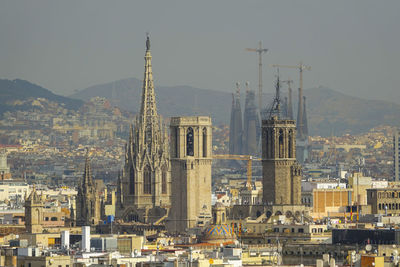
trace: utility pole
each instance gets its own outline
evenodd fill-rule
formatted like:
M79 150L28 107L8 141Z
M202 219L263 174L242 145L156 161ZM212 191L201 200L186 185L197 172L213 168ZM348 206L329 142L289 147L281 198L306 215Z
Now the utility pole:
M259 109L261 113L262 105L262 54L267 52L269 50L267 49L262 48L262 43L260 40L258 48L246 48L247 51L254 52L258 53L259 59L259 98Z

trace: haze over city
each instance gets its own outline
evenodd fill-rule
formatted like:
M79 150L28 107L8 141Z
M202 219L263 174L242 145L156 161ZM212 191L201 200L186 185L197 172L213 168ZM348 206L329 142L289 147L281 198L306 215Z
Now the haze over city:
M78 90L97 84L130 77L142 78L142 41L146 32L150 32L153 43L153 52L157 64L154 70L156 75L155 85L184 85L232 92L236 81L250 81L252 89L257 87L257 56L244 50L248 47L256 47L260 40L269 51L264 57L264 92L273 92L273 82L276 71L269 64L296 64L302 61L313 69L304 76L305 88L323 86L352 95L372 99L382 99L400 103L399 51L400 41L398 12L400 3L394 0L382 2L369 0L323 2L319 1L195 1L40 1L1 1L0 6L0 34L1 38L0 53L0 77L8 79L20 78L28 80L63 95L69 95ZM293 70L281 70L282 77L298 80L298 73Z

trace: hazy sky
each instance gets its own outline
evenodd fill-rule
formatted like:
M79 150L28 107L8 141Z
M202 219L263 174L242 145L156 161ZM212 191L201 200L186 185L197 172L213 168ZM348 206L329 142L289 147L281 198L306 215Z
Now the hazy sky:
M24 1L0 1L0 78L14 79L19 78L31 81L60 94L69 95L76 89L82 89L92 85L129 77L142 78L143 72L146 30L150 32L153 58L153 69L156 85L190 85L196 87L232 91L236 81L243 83L248 80L253 88L257 88L257 57L255 53L245 52L245 47L256 47L260 39L269 51L264 57L264 91L272 91L275 71L268 65L275 63L294 64L302 61L313 68L304 75L304 88L322 85L343 92L368 98L385 99L400 103L400 1L353 0L315 1L224 0L200 1L123 1L95 0L37 1L28 0ZM292 77L298 85L298 73L294 70L281 69L282 78Z

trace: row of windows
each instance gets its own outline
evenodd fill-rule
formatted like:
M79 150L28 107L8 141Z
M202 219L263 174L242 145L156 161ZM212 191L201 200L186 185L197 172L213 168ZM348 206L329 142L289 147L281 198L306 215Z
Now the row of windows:
M186 156L194 156L194 150L195 144L194 131L192 127L189 127L186 132ZM202 130L202 141L203 139L202 155L203 157L207 157L207 128L204 127ZM179 145L178 137L179 135L179 129L175 127L175 156L178 157Z
M284 140L285 134L284 132L281 128L278 133L278 145L277 150L278 148L278 155L276 155L280 158L286 158L284 157L292 158L294 157L293 144L293 131L289 129L288 136L288 141L287 145L288 147L287 148L285 143L284 145ZM271 136L273 135L272 131L266 131L266 137L265 135L266 141L266 145L267 157L272 157L272 149L273 151L272 145L274 144L273 139L275 137ZM285 156L285 150L287 154Z
M44 220L47 221L58 221L58 218L56 217L45 217ZM61 220L64 221L64 217L62 217Z
M151 194L152 188L151 178L152 174L151 170L149 166L144 167L143 178L143 194ZM167 192L167 173L165 169L162 171L161 184L162 182L161 187L162 194L166 194ZM135 194L135 173L133 168L131 165L130 174L130 194Z
M378 206L378 209L381 210L387 209L390 210L398 210L400 208L400 204L398 203L393 203L383 204L385 203L381 204L381 202Z
M384 198L400 198L400 192L380 192L379 191L378 196L379 199Z
M311 204L311 198L302 198L302 203L305 204Z

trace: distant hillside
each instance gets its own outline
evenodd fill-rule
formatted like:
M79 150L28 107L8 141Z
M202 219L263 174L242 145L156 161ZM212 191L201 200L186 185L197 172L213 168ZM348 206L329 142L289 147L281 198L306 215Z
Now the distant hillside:
M187 116L196 114L201 115L212 115L215 123L225 123L230 119L231 94L225 92L203 89L194 88L189 86L181 86L169 87L159 86L155 88L156 94L158 112L165 117L178 116ZM110 100L112 104L129 111L138 112L140 105L142 82L135 78L130 78L109 83L97 85L78 91L69 97L79 99L88 100L92 97L97 96L104 97Z
M63 105L67 108L72 109L76 109L80 107L83 103L83 101L57 95L46 89L37 85L24 80L17 79L15 80L0 79L0 115L6 111L12 111L16 109L20 110L28 107L18 105L14 105L17 100L27 100L31 98L44 98L49 100Z
M376 100L368 100L343 94L328 88L321 87L304 90L304 93L307 97L307 113L309 121L310 133L326 136L333 134L336 135L347 133L361 133L377 126L384 125L400 126L400 105L386 101Z
M346 133L361 133L380 125L393 125L400 126L400 105L388 102L375 100L367 100L346 95L330 89L321 87L319 88L307 89L303 92L307 97L307 113L309 121L310 134L328 136L332 134L339 135ZM186 86L166 87L160 86L155 88L159 113L166 117L184 115L211 115L215 124L223 123L229 124L232 97L230 93L196 88ZM114 104L124 109L137 112L140 104L141 90L142 85L140 80L131 78L93 86L75 93L70 97L87 100L95 96L107 97ZM242 110L244 110L244 96L242 96ZM271 96L266 95L265 100L271 99ZM295 94L292 99L298 100ZM296 105L293 110L297 111Z

